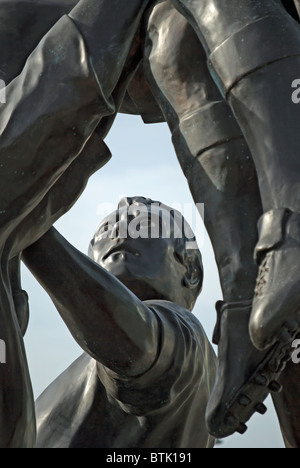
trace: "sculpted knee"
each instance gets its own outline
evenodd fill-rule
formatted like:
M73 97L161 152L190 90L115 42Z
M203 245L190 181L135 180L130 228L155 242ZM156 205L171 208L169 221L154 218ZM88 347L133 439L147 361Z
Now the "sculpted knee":
M152 91L155 87L159 89L158 100L163 96L176 114L176 122L181 121L183 116L188 116L196 113L202 107L212 101L219 101L221 97L210 75L207 65L207 57L192 26L172 5L171 0L157 4L153 9L148 21L145 54L145 73L152 86ZM168 122L170 125L170 109L167 113L168 117Z

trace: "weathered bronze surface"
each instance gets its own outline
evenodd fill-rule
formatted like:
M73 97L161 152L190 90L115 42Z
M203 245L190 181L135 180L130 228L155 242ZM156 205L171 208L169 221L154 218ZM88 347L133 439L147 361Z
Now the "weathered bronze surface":
M298 131L300 108L291 100L293 80L300 77L300 33L297 13L300 9L298 0L239 0L239 8L230 0L131 0L125 3L120 0L65 0L0 1L0 78L6 82L7 104L0 107L0 176L3 189L0 204L1 275L0 289L0 328L12 360L0 368L0 398L5 402L0 423L0 445L31 447L35 439L34 405L22 337L28 322L27 298L20 285L19 263L22 252L45 234L56 220L70 208L82 191L90 175L109 160L111 154L103 141L119 111L141 115L145 123L166 121L169 126L178 160L186 176L195 202L206 203L205 223L213 245L223 293L223 302L217 305L218 319L213 340L219 347L219 369L207 411L207 426L213 436L222 437L247 430L245 424L255 411L264 412L263 401L270 391L279 389L278 380L283 384L283 393L273 397L287 446L300 447L300 423L298 407L291 397L300 385L299 367L290 363L291 344L299 332L299 293L298 266L300 258L299 177L299 157L300 135ZM241 353L246 357L237 364L234 359Z

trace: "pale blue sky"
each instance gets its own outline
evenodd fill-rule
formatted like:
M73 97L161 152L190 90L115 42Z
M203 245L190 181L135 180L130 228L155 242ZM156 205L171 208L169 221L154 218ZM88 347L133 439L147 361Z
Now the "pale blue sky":
M187 184L177 161L167 126L163 124L155 125L144 125L139 117L119 116L106 141L113 154L111 162L91 179L86 190L73 209L56 224L57 229L77 248L87 254L88 245L100 221L103 205L108 204L116 206L121 197L138 195L148 197L170 205L177 204L185 209L193 203ZM29 294L31 314L30 325L25 340L31 376L36 397L64 370L81 354L81 350L72 338L48 297L28 271L23 267L23 286ZM211 339L215 321L215 302L222 298L217 271L211 246L202 224L198 220L197 227L197 238L203 257L205 273L204 287L194 311L206 330L207 335ZM269 410L266 416L257 415L249 422L249 430L244 436L236 435L224 440L220 448L282 448L283 443L275 413L270 399L266 402ZM190 218L186 209L185 213L192 227L196 228L195 219Z

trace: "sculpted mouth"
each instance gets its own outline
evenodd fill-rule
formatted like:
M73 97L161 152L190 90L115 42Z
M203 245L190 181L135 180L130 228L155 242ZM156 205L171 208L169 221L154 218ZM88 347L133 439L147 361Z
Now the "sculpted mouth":
M118 245L120 246L115 246L115 247L111 249L104 255L102 260L104 261L113 254L116 253L128 253L137 257L138 256L141 254L138 251L127 245Z

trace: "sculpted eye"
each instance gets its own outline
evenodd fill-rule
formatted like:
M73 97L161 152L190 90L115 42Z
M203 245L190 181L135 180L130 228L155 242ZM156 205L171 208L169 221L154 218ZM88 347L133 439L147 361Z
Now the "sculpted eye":
M110 224L106 223L100 228L99 232L100 236L101 234L108 231L108 227L109 225Z

